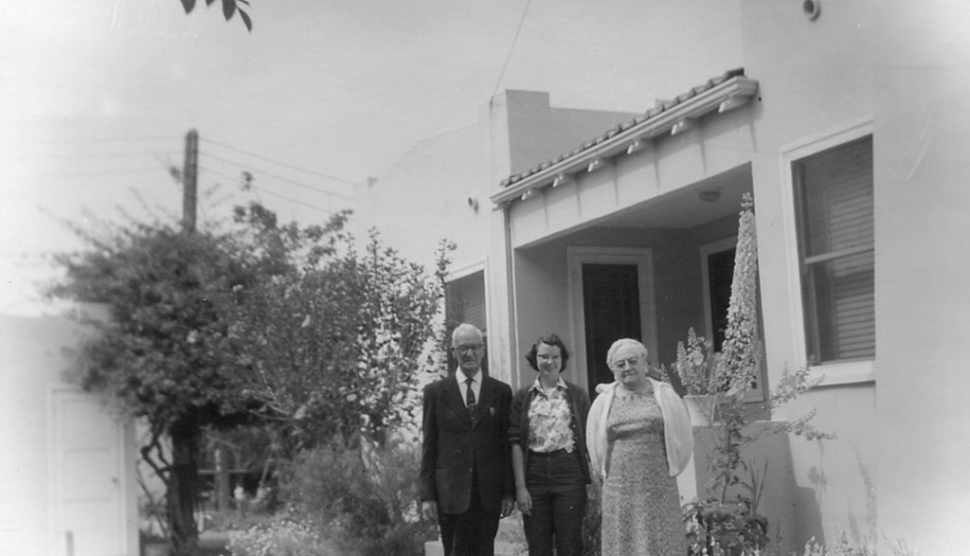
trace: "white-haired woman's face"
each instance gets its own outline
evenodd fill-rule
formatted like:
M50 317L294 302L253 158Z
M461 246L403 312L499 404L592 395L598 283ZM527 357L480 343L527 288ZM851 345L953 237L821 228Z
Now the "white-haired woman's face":
M638 386L646 377L647 365L636 346L632 345L624 345L615 352L610 363L610 367L614 375L615 380L619 383L630 388Z

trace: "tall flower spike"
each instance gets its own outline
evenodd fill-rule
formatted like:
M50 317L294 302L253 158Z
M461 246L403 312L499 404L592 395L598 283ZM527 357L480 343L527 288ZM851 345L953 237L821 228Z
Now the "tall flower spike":
M719 385L721 389L733 395L741 394L751 386L761 361L760 344L758 333L757 294L758 267L757 260L757 240L752 197L750 193L745 193L742 199L742 209L739 219L738 241L736 250L731 292L728 313L728 323L722 348L722 358L720 362Z

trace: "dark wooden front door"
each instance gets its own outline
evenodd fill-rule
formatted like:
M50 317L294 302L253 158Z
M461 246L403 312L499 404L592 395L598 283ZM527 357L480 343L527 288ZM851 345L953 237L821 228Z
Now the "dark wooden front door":
M642 339L638 267L633 264L582 264L582 273L586 359L588 391L594 398L596 384L613 382L613 376L606 362L607 351L613 342L621 338Z

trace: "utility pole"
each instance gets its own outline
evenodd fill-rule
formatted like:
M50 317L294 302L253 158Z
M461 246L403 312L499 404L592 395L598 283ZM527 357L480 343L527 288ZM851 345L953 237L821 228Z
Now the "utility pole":
M198 149L198 132L192 128L186 135L185 152L183 171L183 229L190 232L194 232L196 228L197 184Z

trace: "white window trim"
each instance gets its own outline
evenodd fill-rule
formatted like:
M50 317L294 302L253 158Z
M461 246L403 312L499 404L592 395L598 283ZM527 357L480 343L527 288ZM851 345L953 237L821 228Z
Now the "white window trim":
M708 340L713 341L714 336L714 332L711 325L710 318L712 311L710 287L710 283L708 279L709 270L708 265L708 259L709 255L736 248L737 242L737 236L733 236L710 243L704 244L700 248L704 311L705 320L704 325L704 337Z
M652 249L646 248L596 247L567 247L569 342L573 347L575 367L579 384L588 384L588 373L586 362L583 292L582 283L582 263L603 264L636 264L638 269L641 329L643 336L642 340L649 353L649 358L652 364L657 364L658 344L657 335L654 272Z
M488 267L486 258L481 258L466 263L449 271L445 278L445 283L447 284L459 279L468 277L479 272L483 273L486 328L492 321L490 310L491 304ZM489 356L493 355L490 352Z
M793 162L811 155L873 134L874 128L872 117L868 117L850 122L840 127L801 139L780 149L780 159L782 214L782 226L785 240L786 266L788 281L788 296L795 364L800 368L808 364L800 267L796 207L792 169ZM841 361L810 366L810 379L822 379L821 386L875 382L875 360L863 360Z
M446 285L456 280L470 276L482 271L484 286L485 320L487 329L492 321L492 316L490 310L491 304L487 258L480 258L466 263L450 270L445 277L445 283ZM498 360L492 357L497 357L497 353L493 353L496 349L495 342L489 341L488 344L489 353L487 354L490 361ZM447 306L442 309L447 311Z
M446 277L446 282L450 282L458 279L463 278L480 271L486 271L487 269L486 258L481 258L476 260L470 261L460 266L452 268L448 273Z

